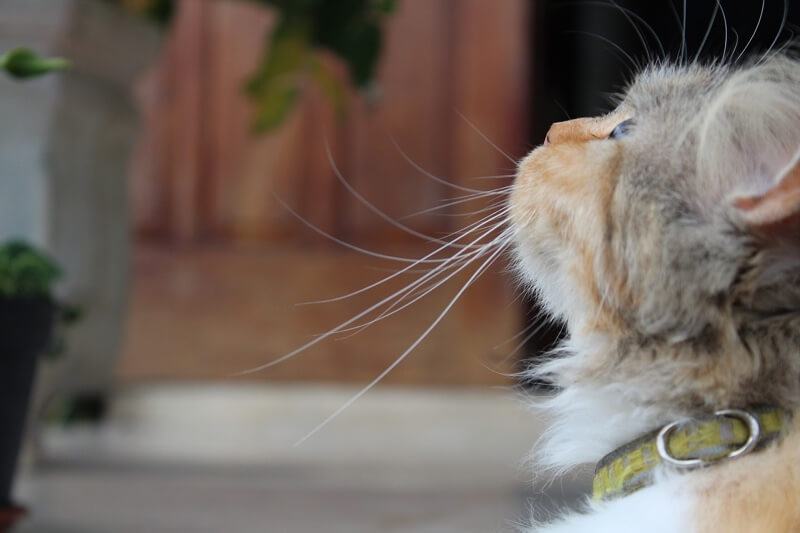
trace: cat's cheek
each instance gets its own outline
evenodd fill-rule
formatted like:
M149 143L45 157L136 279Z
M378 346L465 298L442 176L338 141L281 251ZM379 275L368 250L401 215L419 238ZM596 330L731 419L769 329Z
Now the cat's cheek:
M571 309L568 302L573 291L567 289L568 285L559 274L560 270L554 258L548 258L523 244L518 244L516 248L516 266L522 286L530 286L539 297L543 305L550 313L559 318L568 320Z

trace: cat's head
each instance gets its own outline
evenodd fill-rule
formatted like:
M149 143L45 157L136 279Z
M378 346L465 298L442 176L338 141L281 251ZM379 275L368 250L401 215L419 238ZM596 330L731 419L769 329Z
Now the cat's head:
M664 392L693 404L771 400L756 384L781 372L797 382L775 383L777 401L800 388L798 362L786 360L790 351L800 361L800 332L793 336L800 310L800 181L800 63L788 57L779 54L744 67L657 64L641 73L625 92L615 110L606 115L553 124L544 143L521 161L511 199L517 262L521 274L553 314L567 321L573 355L570 362L548 367L564 385L585 380L635 379L657 368L665 369Z

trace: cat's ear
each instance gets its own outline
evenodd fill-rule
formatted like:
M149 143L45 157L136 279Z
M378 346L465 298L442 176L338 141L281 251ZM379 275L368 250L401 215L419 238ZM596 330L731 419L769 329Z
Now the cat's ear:
M800 216L800 152L792 160L778 175L778 179L765 191L752 195L740 196L734 200L734 204L743 219L748 226L756 228L767 228L797 220Z

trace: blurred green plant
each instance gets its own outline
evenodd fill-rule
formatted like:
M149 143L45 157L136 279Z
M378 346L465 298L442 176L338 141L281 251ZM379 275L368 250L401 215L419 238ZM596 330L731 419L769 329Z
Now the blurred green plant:
M52 285L62 276L62 271L50 257L23 241L13 240L0 246L0 297L9 298L19 298L52 297Z
M383 46L383 26L386 19L396 8L397 0L249 0L275 9L279 19L267 40L265 52L257 70L246 83L245 90L255 104L254 130L258 132L272 131L281 125L306 87L313 84L329 99L340 114L345 110L346 85L324 59L324 50L332 53L346 65L350 80L360 90L370 92ZM114 3L163 23L167 22L174 11L174 0L103 0Z
M61 58L51 58L43 57L28 49L19 47L21 48L15 48L1 55L0 56L0 69L3 69L9 75L15 78L21 79L35 77L56 70L67 69L70 65L69 61Z
M54 261L43 252L20 240L13 240L0 245L0 298L11 300L45 299L51 302L55 311L55 330L45 351L45 357L54 358L65 352L64 328L78 322L83 316L83 308L55 301L53 294L53 286L62 276L62 271Z
M280 17L268 40L265 54L257 71L247 83L246 88L256 105L254 124L256 131L270 131L281 124L308 82L316 85L329 99L340 113L344 108L346 88L324 60L322 51L327 50L340 58L347 67L351 81L361 90L369 90L373 81L383 42L383 23L396 7L396 0L257 0L278 10Z

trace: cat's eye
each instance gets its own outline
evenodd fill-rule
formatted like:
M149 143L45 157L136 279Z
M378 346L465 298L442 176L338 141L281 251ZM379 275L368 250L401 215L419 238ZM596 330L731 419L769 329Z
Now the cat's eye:
M636 124L633 118L627 119L620 123L616 125L609 135L608 139L619 139L624 137L628 135L633 126Z

